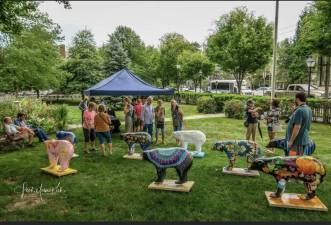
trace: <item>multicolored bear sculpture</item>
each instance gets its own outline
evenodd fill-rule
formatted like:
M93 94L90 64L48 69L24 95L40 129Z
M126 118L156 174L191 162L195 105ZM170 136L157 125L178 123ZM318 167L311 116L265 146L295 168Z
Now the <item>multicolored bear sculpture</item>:
M52 169L57 167L58 165L58 161L60 164L59 171L61 172L66 170L69 168L69 164L72 157L74 153L74 148L72 144L69 141L65 140L45 140L44 143L46 150L48 154L48 158L50 163L49 169Z
M266 147L267 148L275 148L282 149L284 152L285 156L287 156L289 155L289 151L286 139L274 139L270 141ZM297 155L309 155L313 154L316 148L316 145L314 141L312 140L311 139L309 143L303 150L303 152L298 152Z
M229 161L229 163L227 167L226 166L226 170L230 171L234 168L237 157L246 157L246 161L248 165L248 171L251 164L254 160L254 159L259 157L262 156L262 151L257 144L257 143L251 141L243 140L235 141L237 140L229 140L225 141L219 141L214 144L213 149L213 150L217 150L222 152L224 151Z
M187 174L193 163L193 159L189 152L186 149L174 147L176 148L160 148L149 150L143 152L143 158L148 161L152 163L156 168L157 176L156 183L161 183L164 181L166 174L166 168L175 168L180 179L174 183L179 184L184 184L187 180Z
M142 150L144 151L148 149L148 148L151 144L152 143L150 134L149 134L146 132L127 132L129 133L124 133L119 136L128 144L128 155L133 155L135 151L135 145L136 143L140 144Z
M287 157L280 157L258 158L254 160L251 166L251 169L255 169L274 176L277 182L277 191L269 197L277 198L281 197L282 193L284 192L287 181L299 181L303 182L305 189L306 194L304 197L300 196L301 199L309 200L315 197L316 190L319 184L323 183L323 179L326 174L326 170L322 162L310 156L291 156Z

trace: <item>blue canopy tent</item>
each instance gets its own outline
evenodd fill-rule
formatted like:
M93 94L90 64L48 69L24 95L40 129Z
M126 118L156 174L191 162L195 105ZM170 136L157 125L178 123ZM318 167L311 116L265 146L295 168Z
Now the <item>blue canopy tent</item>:
M84 94L89 96L93 95L94 96L120 96L124 95L137 96L162 95L174 95L174 89L167 89L169 88L164 89L155 87L147 83L131 72L126 69L122 69L105 79L101 81L95 85L84 91Z

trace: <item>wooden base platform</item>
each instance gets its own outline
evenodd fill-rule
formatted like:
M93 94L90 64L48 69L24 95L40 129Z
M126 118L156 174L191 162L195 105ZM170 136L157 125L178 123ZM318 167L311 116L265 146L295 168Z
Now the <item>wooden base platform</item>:
M124 155L123 158L128 159L139 160L143 160L143 158L141 154L137 153L133 153L132 155L127 155L129 154Z
M256 176L260 176L258 171L256 170L249 170L249 171L243 168L234 168L230 171L225 168L227 167L223 167L222 173L227 174L242 176L251 176L255 177Z
M270 196L271 192L266 191L265 194L269 204L269 206L276 207L287 208L302 209L307 210L324 211L328 211L328 209L320 200L317 196L310 200L303 200L298 196L301 194L289 193L283 193L281 198L271 198Z
M193 156L191 157L198 158L203 158L205 156L205 152L197 151L193 151L189 153Z
M193 184L194 186L194 181L188 181L183 184L175 184L175 180L164 180L164 182L159 184L155 183L156 182L151 183L148 187L148 189L153 189L169 191L184 192L190 192L190 189L191 191Z
M52 169L48 167L42 168L40 169L43 171L49 174L59 177L72 174L77 173L77 170L70 168L69 168L64 171L60 171L60 166L57 166L53 168Z

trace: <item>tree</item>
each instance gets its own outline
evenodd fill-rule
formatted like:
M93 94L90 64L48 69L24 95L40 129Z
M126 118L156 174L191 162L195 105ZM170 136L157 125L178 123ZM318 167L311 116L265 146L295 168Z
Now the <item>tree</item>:
M180 66L180 70L177 76L177 80L176 85L178 91L180 89L179 88L183 81L189 79L193 81L194 82L195 92L198 85L199 83L201 89L203 79L212 74L214 66L205 55L200 52L193 52L189 50L184 50L178 57L178 63Z
M272 25L267 23L265 18L260 16L256 18L253 13L249 13L246 7L241 7L232 11L228 14L221 16L219 20L216 21L216 28L213 34L208 37L206 51L211 60L221 66L223 70L233 74L237 83L239 94L241 91L242 82L247 73L253 73L257 70L266 66L270 60L272 52Z
M327 99L329 91L330 73L331 41L331 1L315 1L312 6L305 10L308 11L306 16L302 18L302 23L299 31L300 36L299 37L300 42L309 47L313 52L318 54L321 56L326 58L326 65L325 88L325 95Z
M74 37L72 46L69 50L69 57L64 66L63 65L63 69L70 74L62 85L61 90L64 92L81 92L101 80L104 76L102 72L102 60L97 50L93 35L90 30L86 30L79 31Z
M11 41L8 46L3 49L3 56L0 68L1 81L6 85L0 87L3 91L13 91L17 93L22 90L36 90L39 96L39 90L53 88L58 86L64 74L59 68L58 66L61 62L61 60L58 48L55 42L56 38L53 33L49 32L42 27L38 26L31 27L33 28L23 30L20 35L13 35Z
M123 47L119 40L115 37L110 36L110 38L107 44L103 47L104 55L104 68L107 74L112 74L124 68L127 68L130 62L130 59L127 52Z
M197 47L197 43L191 43L185 39L183 35L176 33L167 33L161 38L160 51L160 71L162 82L162 86L164 87L170 84L171 79L172 80L176 81L176 77L178 73L176 66L177 64L177 57L185 50L198 51Z
M11 34L19 34L26 28L42 24L54 25L50 19L48 18L47 14L41 13L38 9L40 2L34 1L25 1L5 0L0 1L0 33ZM64 0L60 0L59 3L64 5L67 10L71 8L69 1Z

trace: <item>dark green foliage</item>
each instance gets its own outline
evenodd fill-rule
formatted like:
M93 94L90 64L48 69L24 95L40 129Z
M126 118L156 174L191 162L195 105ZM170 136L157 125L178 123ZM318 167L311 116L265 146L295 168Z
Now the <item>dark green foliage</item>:
M237 100L229 100L231 101L226 101L224 105L224 111L226 116L230 118L241 119L245 118L244 117L244 108L245 104L243 101Z
M216 28L213 34L208 37L207 44L207 54L212 61L220 65L224 71L231 73L235 77L239 91L240 92L243 79L244 79L247 73L253 73L259 69L264 68L269 63L272 52L272 25L267 23L266 19L260 16L256 18L246 7L239 7L227 14L222 16L216 22Z
M63 66L63 70L69 74L61 86L61 91L64 93L80 93L84 90L93 85L105 77L102 71L102 59L99 54L97 50L93 35L90 30L83 30L78 32L74 38L72 47L69 50L70 55L68 59Z
M16 92L23 90L43 90L58 87L64 75L64 73L60 70L59 66L62 62L60 56L58 48L56 44L56 35L49 32L40 26L36 26L22 31L21 35L13 35L10 42L3 50L3 56L1 61L0 59L0 73L2 85L0 86L0 90Z
M61 131L61 130L65 130L67 129L68 113L69 112L67 106L67 105L62 104L57 106L53 113L53 116L55 120L56 124L56 128Z
M200 97L197 102L197 111L200 113L216 113L217 111L217 106L216 102L214 98L207 96L203 96L205 97Z

